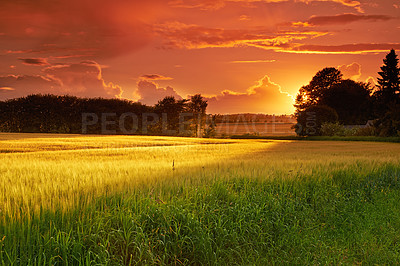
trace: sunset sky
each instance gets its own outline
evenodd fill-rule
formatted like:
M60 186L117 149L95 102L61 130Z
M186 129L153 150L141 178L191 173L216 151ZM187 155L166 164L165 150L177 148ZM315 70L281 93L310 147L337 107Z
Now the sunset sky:
M400 50L400 0L140 0L0 0L0 100L23 96L34 93L66 94L90 97L119 97L151 104L168 95L185 98L198 92L207 97L209 104L208 113L250 113L289 114L293 112L293 98L301 86L307 84L316 72L327 66L338 67L346 78L374 82L384 57L391 49Z

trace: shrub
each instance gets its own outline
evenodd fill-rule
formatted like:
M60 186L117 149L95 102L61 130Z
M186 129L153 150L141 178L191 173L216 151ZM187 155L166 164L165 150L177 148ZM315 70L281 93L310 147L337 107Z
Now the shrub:
M376 128L371 126L366 127L362 128L357 128L356 133L355 131L354 136L375 136L376 134Z
M346 128L338 122L333 123L329 122L326 122L321 125L321 135L324 136L345 136L347 132L346 133Z

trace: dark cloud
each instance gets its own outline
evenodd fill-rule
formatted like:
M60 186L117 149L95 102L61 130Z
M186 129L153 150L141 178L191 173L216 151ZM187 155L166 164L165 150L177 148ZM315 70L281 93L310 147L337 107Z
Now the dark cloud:
M46 58L19 58L17 59L21 61L26 65L33 65L42 66L50 64L48 63Z
M340 15L328 16L314 16L310 18L307 22L311 25L318 25L339 24L344 24L359 21L368 21L372 22L383 21L387 21L395 18L392 18L394 17L383 15L370 15L350 14L338 14Z
M168 86L165 88L161 88L155 83L151 81L145 80L140 80L137 85L137 89L136 94L139 102L149 105L152 105L156 103L160 100L167 96L173 96L177 99L182 99L182 98L173 88Z
M145 75L143 75L139 78L141 79L146 80L171 80L174 78L163 76L164 75L154 74L149 74Z
M295 45L288 47L282 47L281 52L300 53L318 53L325 54L323 53L330 54L355 54L368 53L387 52L392 49L396 50L400 49L400 43L361 43L357 44L332 45Z

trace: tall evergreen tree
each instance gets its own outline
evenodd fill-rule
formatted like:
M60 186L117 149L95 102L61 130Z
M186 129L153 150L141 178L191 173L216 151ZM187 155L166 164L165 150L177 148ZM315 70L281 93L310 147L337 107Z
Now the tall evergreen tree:
M398 62L397 55L393 49L385 56L387 57L383 60L384 64L381 68L381 71L377 73L381 76L378 80L378 89L375 93L376 103L376 113L378 117L383 117L388 110L390 105L396 104L400 103L400 69L398 66Z

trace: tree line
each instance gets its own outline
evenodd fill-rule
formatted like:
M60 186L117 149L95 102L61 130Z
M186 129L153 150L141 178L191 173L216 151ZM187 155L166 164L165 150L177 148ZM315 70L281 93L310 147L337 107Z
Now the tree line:
M207 118L206 113L207 103L199 93L187 99L178 100L173 97L166 97L153 106L146 105L128 100L95 98L80 98L73 96L64 96L36 94L0 102L0 132L48 133L99 134L133 134L199 136L205 134L211 135L213 127Z
M207 102L199 93L187 99L179 100L169 96L159 101L153 106L144 105L140 103L122 99L80 98L72 96L42 95L38 94L0 102L0 132L61 133L114 134L137 134L160 135L200 136L210 137L215 136L215 128L216 122L235 120L238 116L234 115L229 116L228 120L220 115L206 115ZM364 125L369 121L373 121L368 128L349 132L353 134L388 136L400 136L400 81L398 61L395 51L391 50L384 59L376 86L368 83L345 79L339 69L328 67L317 72L308 85L301 87L295 101L295 115L297 123L294 127L298 135L304 136L313 135L325 135L350 134L345 129L344 125ZM257 117L262 121L267 117Z
M349 79L343 79L342 73L337 69L332 67L328 67L317 72L308 85L301 87L295 101L297 125L295 127L297 134L302 136L331 135L336 135L345 134L346 125L364 125L370 122L367 128L359 128L358 133L362 135L395 136L400 136L400 71L397 56L394 50L391 50L383 60L383 64L380 71L377 85L373 85L365 82L359 82ZM357 131L352 130L350 134L357 134Z

